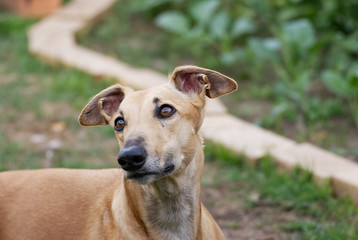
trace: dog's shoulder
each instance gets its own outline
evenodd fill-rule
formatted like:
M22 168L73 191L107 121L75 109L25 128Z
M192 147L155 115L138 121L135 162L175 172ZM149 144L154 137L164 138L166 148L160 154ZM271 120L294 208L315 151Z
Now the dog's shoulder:
M202 227L201 231L202 235L202 239L224 240L226 239L223 233L220 228L211 215L205 207L205 206L201 204L201 227Z
M0 239L14 239L14 236L18 236L18 239L35 239L45 232L52 236L57 236L59 237L50 239L80 239L86 226L89 213L95 209L103 210L106 206L106 200L109 196L118 186L121 182L123 177L121 169L89 170L55 169L42 169L40 170L25 170L4 172L0 173ZM13 226L7 229L5 226ZM1 223L6 221L5 225Z
M111 188L110 186L116 187L122 181L123 177L122 170L118 169L89 170L75 169L40 169L38 170L25 170L4 172L0 173L0 202L6 201L8 203L20 198L27 196L42 196L42 198L48 197L61 198L61 196L55 196L60 192L69 196L84 196L107 191Z
M34 184L38 184L44 181L58 181L70 181L73 183L84 181L88 181L90 179L94 181L110 181L117 180L122 178L122 169L103 169L99 170L77 169L53 168L51 169L46 169L24 170L10 171L0 172L0 186L4 185L11 187L21 183Z

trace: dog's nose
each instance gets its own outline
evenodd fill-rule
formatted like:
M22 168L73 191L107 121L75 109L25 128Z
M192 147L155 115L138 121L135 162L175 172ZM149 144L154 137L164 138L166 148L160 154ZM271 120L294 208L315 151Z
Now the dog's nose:
M130 146L122 149L119 154L118 161L118 162L124 170L129 171L135 171L139 169L144 165L147 155L147 154L144 148L137 146Z

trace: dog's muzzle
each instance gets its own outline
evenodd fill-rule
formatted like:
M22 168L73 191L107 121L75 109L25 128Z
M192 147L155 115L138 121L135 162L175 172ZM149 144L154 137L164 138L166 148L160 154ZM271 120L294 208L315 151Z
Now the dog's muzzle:
M119 154L118 161L118 162L122 168L126 171L134 171L138 170L144 165L146 160L147 154L144 148L139 146L131 145L133 146L126 147L121 150Z

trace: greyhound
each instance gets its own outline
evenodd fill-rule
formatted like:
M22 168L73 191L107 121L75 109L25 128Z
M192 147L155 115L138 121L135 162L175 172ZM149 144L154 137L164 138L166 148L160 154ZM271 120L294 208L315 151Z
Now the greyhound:
M117 84L102 91L92 98L79 115L79 123L84 126L111 125L120 146L118 162L122 169L88 170L54 169L13 171L0 173L0 240L48 240L67 239L92 240L105 239L136 240L147 239L158 240L225 239L224 235L210 214L200 202L200 184L204 160L202 140L199 133L204 116L205 97L215 98L233 91L237 89L237 84L234 80L215 71L194 66L179 66L170 74L168 83L140 91L135 91Z

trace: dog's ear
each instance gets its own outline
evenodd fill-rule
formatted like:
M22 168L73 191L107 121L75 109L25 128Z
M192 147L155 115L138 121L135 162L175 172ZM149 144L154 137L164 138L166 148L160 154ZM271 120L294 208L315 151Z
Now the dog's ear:
M178 90L185 93L189 95L193 94L200 95L205 89L205 93L207 97L214 98L227 94L236 90L237 88L237 83L232 79L218 72L211 70L194 66L187 65L189 66L181 66L176 68L170 76L170 80L175 86Z
M79 123L83 126L87 126L106 125L109 121L113 115L118 109L120 104L124 98L125 94L125 89L121 85L117 84L103 90L91 99L82 111L79 117Z

